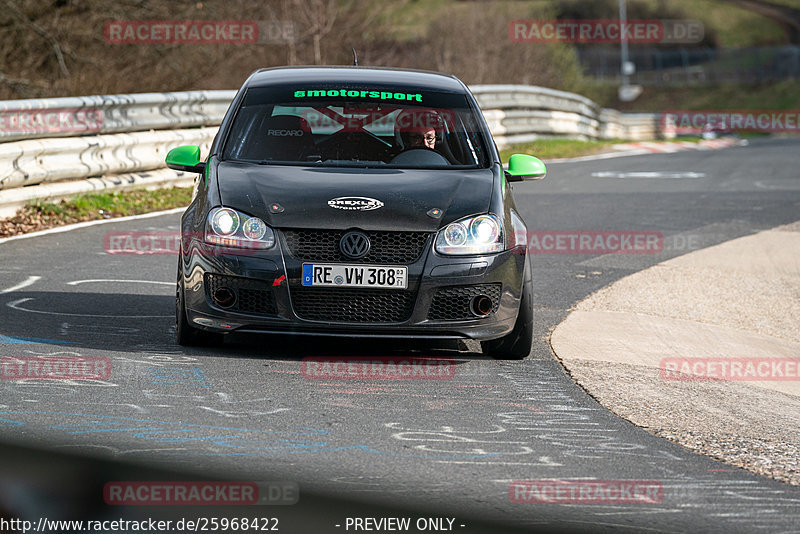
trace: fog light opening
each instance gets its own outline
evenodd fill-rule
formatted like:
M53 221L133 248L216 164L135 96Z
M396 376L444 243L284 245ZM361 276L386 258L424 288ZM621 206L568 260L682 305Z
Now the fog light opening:
M227 287L223 287L214 291L213 296L216 303L220 306L224 308L230 308L235 304L236 300L236 296L235 292L231 289Z
M486 295L478 295L473 298L470 303L470 309L473 314L478 317L483 317L488 315L492 312L493 308L493 304L491 298Z

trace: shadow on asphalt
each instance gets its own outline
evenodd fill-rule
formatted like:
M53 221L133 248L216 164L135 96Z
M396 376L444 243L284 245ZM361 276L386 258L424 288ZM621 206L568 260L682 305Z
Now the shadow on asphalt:
M232 333L227 335L222 345L203 347L181 347L174 342L174 297L164 295L141 295L112 293L48 292L20 291L0 301L6 316L0 335L0 344L8 344L21 351L25 345L35 345L40 352L43 345L62 351L81 352L87 350L126 353L144 353L183 354L191 356L207 355L215 357L296 360L311 356L352 357L386 357L390 356L443 357L463 359L483 359L478 342L458 340L364 339L349 337Z

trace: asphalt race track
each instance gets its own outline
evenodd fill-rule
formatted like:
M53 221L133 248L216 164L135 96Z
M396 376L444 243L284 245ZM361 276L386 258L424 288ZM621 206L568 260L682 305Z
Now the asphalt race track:
M537 338L529 358L519 363L484 359L476 342L423 344L324 338L231 336L222 347L185 349L173 344L174 291L177 257L169 254L106 254L103 239L108 232L177 231L178 214L103 224L0 244L0 352L2 356L75 355L110 358L112 369L107 381L0 381L0 441L33 447L223 480L290 481L300 485L300 501L295 505L270 507L259 514L285 517L281 532L305 532L302 522L324 512L303 495L328 496L405 509L404 515L455 518L453 531L474 532L479 520L497 521L536 531L785 533L800 532L800 490L708 459L650 434L609 413L573 383L553 356L548 335L577 301L613 281L671 257L800 219L800 176L796 167L800 139L756 140L744 147L550 164L546 180L515 185L515 197L530 230L658 231L664 235L664 251L652 254L533 254ZM577 479L658 481L663 487L663 501L649 504L539 504L511 502L508 492L512 480ZM309 380L300 373L301 360L308 356L435 356L454 359L454 375L448 380ZM356 509L326 509L314 532L345 532L345 519L357 509L376 517L374 510L360 503Z

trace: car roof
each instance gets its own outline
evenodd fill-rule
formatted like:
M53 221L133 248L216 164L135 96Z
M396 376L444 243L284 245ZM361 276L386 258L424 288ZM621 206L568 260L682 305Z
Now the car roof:
M455 76L429 71L393 68L344 66L292 66L261 69L253 73L246 83L247 87L262 87L272 85L281 85L298 83L326 83L390 85L396 87L403 87L464 93L467 92L463 83Z

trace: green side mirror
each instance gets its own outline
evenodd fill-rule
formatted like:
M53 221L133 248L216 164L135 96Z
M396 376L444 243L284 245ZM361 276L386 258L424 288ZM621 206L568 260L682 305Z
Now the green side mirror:
M183 145L175 148L169 151L166 157L166 163L168 167L174 170L196 173L203 173L205 169L205 163L200 161L200 150L199 146L193 145Z
M546 165L539 159L530 155L520 154L515 154L509 157L508 169L506 173L509 182L513 182L527 180L539 180L544 178L546 174Z

